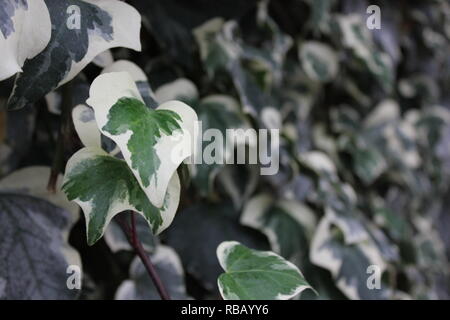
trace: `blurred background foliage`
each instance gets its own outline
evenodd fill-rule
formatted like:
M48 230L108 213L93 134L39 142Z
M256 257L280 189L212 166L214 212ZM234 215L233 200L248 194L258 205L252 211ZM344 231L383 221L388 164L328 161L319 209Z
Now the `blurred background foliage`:
M340 299L449 299L450 215L449 208L450 156L450 5L449 1L281 0L159 1L129 0L143 17L142 53L114 48L114 58L131 60L144 70L157 97L176 98L188 102L198 113L205 126L218 129L251 127L280 129L280 171L274 176L261 176L256 165L199 165L194 168L182 167L183 189L182 200L173 225L157 239L142 227L142 236L175 297L215 299L219 297L216 282L221 270L215 255L216 246L224 240L235 240L253 248L273 250L296 264L320 296L305 292L301 298ZM71 231L70 242L80 253L85 274L81 298L156 298L152 284L145 276L117 226L111 225L105 237L93 247L86 247L84 221L79 221ZM63 88L37 103L35 108L0 114L0 176L29 165L51 165L61 116L57 108ZM71 83L74 103L85 100L89 84L102 69L92 63ZM369 30L366 25L368 5L381 7L381 29ZM381 290L369 290L367 267L374 264L382 270ZM81 146L75 133L66 146L68 157ZM1 103L5 102L11 90L11 80L0 84Z

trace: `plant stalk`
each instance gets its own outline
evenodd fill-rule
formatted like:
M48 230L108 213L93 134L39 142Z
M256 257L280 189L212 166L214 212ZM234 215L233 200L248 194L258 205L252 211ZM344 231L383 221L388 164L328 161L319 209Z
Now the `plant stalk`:
M162 300L171 300L170 296L162 281L157 272L148 254L146 253L141 241L139 239L137 234L135 218L135 213L130 210L131 228L124 218L119 215L118 220L130 244L133 248L141 260L144 265L158 292Z

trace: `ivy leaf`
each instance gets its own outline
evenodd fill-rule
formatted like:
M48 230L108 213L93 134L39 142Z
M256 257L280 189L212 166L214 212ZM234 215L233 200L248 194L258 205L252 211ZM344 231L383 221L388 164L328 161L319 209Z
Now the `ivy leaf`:
M3 0L0 9L0 52L2 52L2 60L0 64L0 81L10 77L18 72L22 72L22 67L26 59L31 59L44 50L50 40L51 28L51 23L48 10L44 0ZM35 25L39 25L38 29Z
M66 272L68 265L74 265L81 266L80 258L77 252L69 245L67 240L70 229L78 217L78 208L69 202L59 188L62 176L57 180L57 193L49 193L46 188L46 182L50 173L50 167L28 167L17 171L0 180L0 300L5 299L74 299L79 294L79 290L69 290L66 284L68 276Z
M286 300L294 297L307 288L313 289L306 281L298 268L294 265L271 251L259 251L248 248L235 241L228 241L220 244L217 249L217 256L222 267L226 271L218 278L218 283L219 289L224 300Z
M174 250L168 246L160 245L151 256L152 262L162 281L165 285L171 298L179 300L185 300L190 299L186 292L184 280L184 274L181 262L178 256ZM159 300L160 296L141 260L139 257L135 257L130 267L130 279L124 281L119 287L115 296L115 300Z
M103 134L114 141L120 149L127 163L153 205L159 208L163 205L164 199L169 182L177 168L182 161L193 154L194 147L194 128L197 117L195 111L185 104L178 101L170 101L161 105L155 110L148 108L143 102L135 83L128 73L119 72L100 75L93 83L90 90L90 98L86 102L94 108L97 124Z
M79 259L73 259L77 255L67 244L66 239L70 225L70 215L65 211L43 200L26 195L0 193L0 283L3 283L4 289L0 291L0 299L74 299L80 291L74 290L69 290L66 285L67 277L66 268L71 264L80 265Z
M387 298L387 292L383 286L380 290L370 290L367 286L368 275L367 270L369 266L374 265L379 266L381 274L385 270L386 265L375 244L369 238L359 242L348 243L343 241L339 227L332 229L336 226L331 215L327 214L321 220L311 243L310 259L313 264L320 266L330 271L335 280L337 286L349 299L380 299Z
M89 63L99 54L107 49L120 46L140 51L141 47L139 36L141 20L138 12L131 6L121 1L111 0L45 0L50 14L52 29L50 41L45 49L32 59L26 61L23 67L23 72L16 79L15 86L8 103L9 109L17 109L22 108L26 105L35 102L48 93L72 79ZM70 7L76 5L79 9L80 28L68 28L68 22L71 18Z
M300 52L300 58L304 70L309 78L316 81L323 82L327 82L334 79L336 76L339 68L337 55L331 47L316 41L308 41L301 44L299 52Z
M115 215L126 210L132 210L141 214L147 221L154 234L163 231L172 221L178 206L180 191L180 183L177 173L173 174L161 209L153 206L139 185L131 170L124 161L111 156L99 148L88 147L80 150L71 157L67 164L64 180L63 189L69 200L74 201L79 204L84 213L86 220L88 245L92 245L103 235L108 224Z
M304 258L296 256L307 253L309 240L315 227L316 220L312 211L307 207L301 203L295 201L281 200L277 202L268 194L261 194L249 200L245 206L240 220L242 224L259 230L265 234L269 240L272 250L289 260L296 261L299 257L301 263Z

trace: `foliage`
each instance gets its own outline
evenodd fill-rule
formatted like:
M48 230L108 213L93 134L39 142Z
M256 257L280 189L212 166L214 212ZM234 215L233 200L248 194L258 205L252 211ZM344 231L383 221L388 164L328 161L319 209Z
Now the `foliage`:
M119 228L127 210L137 212L137 234L172 298L184 299L260 299L450 299L450 218L449 207L450 167L450 59L450 4L444 0L421 1L311 0L190 1L98 0L0 0L0 254L0 299L62 298L67 299L159 299L159 295L132 240L129 244ZM219 163L191 163L198 152L208 150L208 142L197 144L196 120L202 120L203 130L216 129L224 135L227 129L279 129L279 171L274 175L260 175L261 164L233 164L234 157L225 151L214 154ZM82 266L82 290L71 290L65 285L69 265ZM366 8L373 3L381 7L381 29L368 29ZM258 136L236 141L232 148L258 149ZM368 288L371 266L380 271L380 289ZM78 18L68 7L74 5L80 9L80 29L69 29L67 19ZM183 147L177 157L172 156L180 141Z

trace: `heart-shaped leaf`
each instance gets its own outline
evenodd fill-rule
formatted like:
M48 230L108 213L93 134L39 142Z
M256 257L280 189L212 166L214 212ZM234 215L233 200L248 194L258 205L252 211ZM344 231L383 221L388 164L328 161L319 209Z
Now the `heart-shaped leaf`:
M287 300L297 295L307 288L312 289L296 266L271 251L259 251L248 248L235 241L222 242L217 249L217 256L222 267L226 272L219 277L218 282L219 287L222 297L226 300Z
M8 103L9 109L18 109L36 101L54 89L71 80L89 63L100 53L110 48L117 47L125 47L139 51L141 48L139 36L141 23L140 15L133 7L121 1L113 0L45 0L50 14L52 29L50 41L44 51L39 54L32 59L26 61L23 67L23 72L17 77L14 89Z
M119 147L126 161L153 205L159 208L163 205L164 199L169 182L177 168L183 160L192 155L194 150L194 128L197 118L195 111L187 105L178 101L170 101L161 105L155 110L150 109L144 104L134 81L128 73L118 72L100 75L93 83L90 90L90 97L87 102L95 111L95 116L98 126L103 134L114 141Z
M77 202L83 210L86 220L88 244L92 245L102 237L109 222L117 214L126 210L132 210L138 212L146 219L155 235L165 229L172 221L178 206L180 191L180 183L177 173L173 174L161 208L153 206L144 192L139 185L131 170L125 161L114 158L99 148L87 147L74 154L68 162L64 179L63 189L67 195L68 199Z

